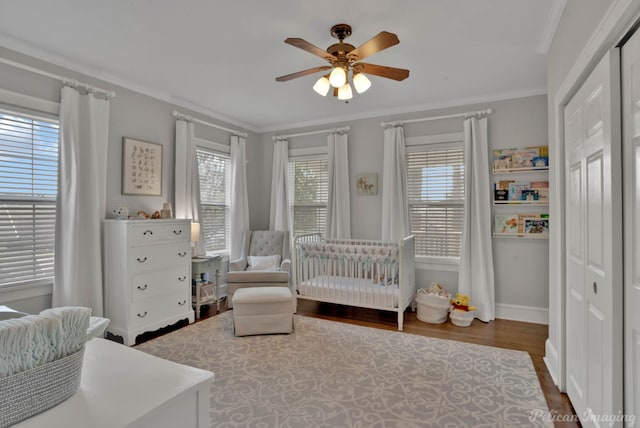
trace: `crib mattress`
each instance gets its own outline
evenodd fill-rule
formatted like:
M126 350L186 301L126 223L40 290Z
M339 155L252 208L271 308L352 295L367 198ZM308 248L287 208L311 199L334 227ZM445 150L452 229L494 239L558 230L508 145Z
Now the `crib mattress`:
M398 303L399 289L397 284L391 285L383 285L370 279L321 275L306 280L298 284L299 295L321 299L325 299L332 302L351 305L370 305L394 308L398 307Z

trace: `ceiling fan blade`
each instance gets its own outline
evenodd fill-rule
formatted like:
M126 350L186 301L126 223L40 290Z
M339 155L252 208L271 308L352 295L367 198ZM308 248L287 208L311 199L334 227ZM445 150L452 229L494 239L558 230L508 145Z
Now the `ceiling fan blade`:
M321 71L326 70L332 68L329 66L321 66L305 70L282 76L276 78L276 81L281 82L287 81L300 77L315 73Z
M371 55L395 45L399 43L399 40L396 34L385 31L383 31L349 53L348 57L353 57L354 62L355 61L361 60Z
M364 73L374 75L399 81L406 79L409 75L409 70L372 64L362 63L354 64L361 67L360 70Z
M301 49L310 53L326 60L337 60L337 58L333 55L303 39L299 38L287 38L284 42L288 44Z

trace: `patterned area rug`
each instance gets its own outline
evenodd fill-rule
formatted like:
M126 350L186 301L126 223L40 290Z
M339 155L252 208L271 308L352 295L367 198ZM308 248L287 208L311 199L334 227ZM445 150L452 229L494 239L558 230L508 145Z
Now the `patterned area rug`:
M269 427L514 427L553 426L539 417L548 409L531 360L527 353L352 325L296 315L294 333L290 335L268 335L235 338L233 334L232 313L229 311L139 345L135 348L169 360L213 371L215 376L211 389L211 426L220 427L242 426Z

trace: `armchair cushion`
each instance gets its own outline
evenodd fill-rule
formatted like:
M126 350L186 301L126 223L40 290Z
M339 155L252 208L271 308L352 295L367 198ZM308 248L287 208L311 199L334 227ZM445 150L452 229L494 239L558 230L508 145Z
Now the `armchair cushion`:
M242 271L236 272L228 271L227 278L228 283L250 283L261 284L270 283L274 284L279 283L287 285L289 280L289 273L285 271L275 271L271 270L267 271L264 270L260 271Z
M269 270L271 271L280 269L279 268L281 256L279 255L270 255L268 256L248 256L248 262L249 266L247 268L248 271L265 270Z

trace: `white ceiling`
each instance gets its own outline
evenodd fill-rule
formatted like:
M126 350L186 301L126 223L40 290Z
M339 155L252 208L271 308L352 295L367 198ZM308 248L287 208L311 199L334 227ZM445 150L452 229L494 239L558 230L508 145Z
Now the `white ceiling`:
M564 0L329 0L322 1L265 0L16 0L2 2L0 17L0 44L135 90L150 94L257 131L267 131L467 103L475 101L544 93L546 85L546 51L564 4ZM400 44L367 58L366 62L410 69L410 77L402 82L371 76L372 87L346 104L330 96L320 97L311 88L319 73L279 84L274 77L326 64L322 59L282 42L288 37L300 37L324 49L338 41L329 34L330 26L344 22L353 26L353 35L345 41L358 46L383 30L398 34Z

